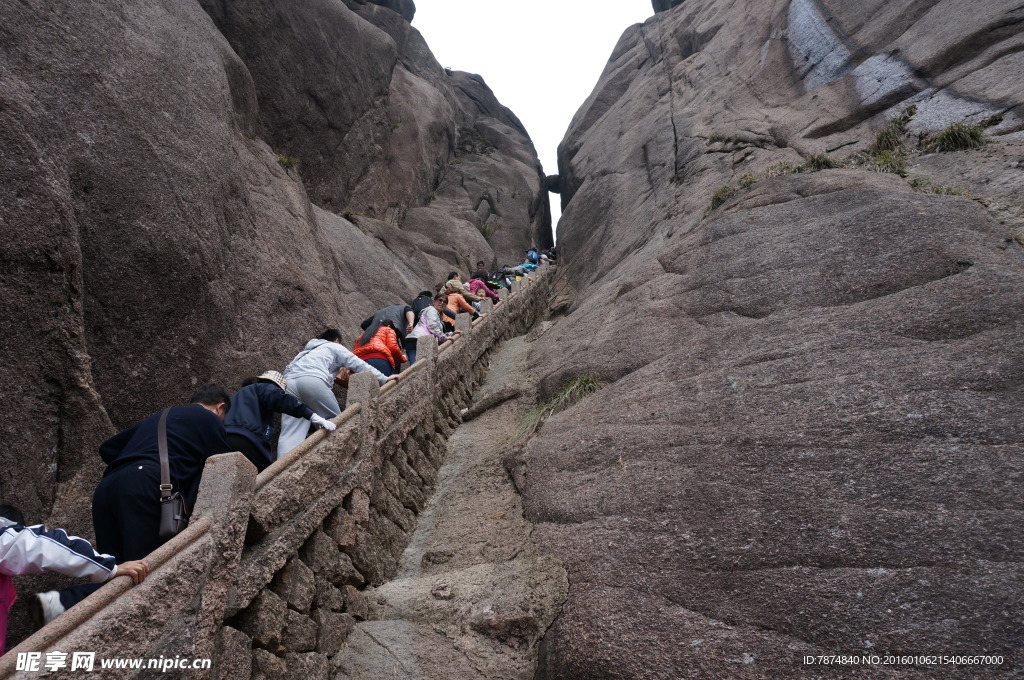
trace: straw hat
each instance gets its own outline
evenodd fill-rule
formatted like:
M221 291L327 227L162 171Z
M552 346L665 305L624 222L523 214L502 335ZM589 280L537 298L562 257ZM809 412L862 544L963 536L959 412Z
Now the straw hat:
M258 376L257 380L262 380L273 383L282 389L286 389L287 381L281 373L273 370L269 370Z

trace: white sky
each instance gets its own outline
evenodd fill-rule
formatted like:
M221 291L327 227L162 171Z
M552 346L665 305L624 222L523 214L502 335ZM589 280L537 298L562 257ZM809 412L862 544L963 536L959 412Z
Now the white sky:
M415 0L417 10L412 24L422 33L436 58L444 66L481 75L502 103L518 116L533 139L546 174L557 174L557 148L575 113L592 91L619 38L628 26L642 22L653 15L651 0L470 0ZM558 197L551 194L554 219L560 214Z

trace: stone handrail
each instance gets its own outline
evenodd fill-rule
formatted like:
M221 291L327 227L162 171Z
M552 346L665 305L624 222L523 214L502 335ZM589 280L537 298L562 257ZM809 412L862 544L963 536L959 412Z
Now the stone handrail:
M62 671L21 673L14 667L19 652L93 652L97 652L94 677L133 677L139 673L100 668L99 660L117 658L149 659L170 658L212 659L211 670L190 670L187 677L249 680L255 662L266 677L284 676L328 678L330 661L366 608L361 589L391 577L429 494L444 456L447 438L459 423L459 414L486 371L487 357L501 339L525 332L546 306L552 278L546 266L502 293L502 305L483 304L486 314L474 322L459 314L456 327L465 334L439 346L431 336L418 341L417 363L402 372L400 381L380 388L369 373L351 376L345 408L334 420L337 430L331 433L321 430L259 474L239 452L211 457L206 463L192 523L187 529L146 558L153 570L143 584L132 587L126 577L115 579L0 658L0 679L56 676Z

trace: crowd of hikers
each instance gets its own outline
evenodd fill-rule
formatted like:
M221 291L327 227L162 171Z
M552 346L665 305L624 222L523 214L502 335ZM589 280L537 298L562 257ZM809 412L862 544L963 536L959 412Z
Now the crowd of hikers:
M98 453L107 467L91 501L96 546L61 529L28 524L18 508L0 503L0 656L4 652L8 612L16 597L12 576L50 572L88 579L91 583L35 594L28 603L35 623L40 628L115 576L126 575L139 584L150 571L143 558L169 539L187 520L187 509L177 528L170 528L168 506L171 500L193 508L206 459L213 455L239 450L260 472L303 442L317 428L335 430L332 419L342 411L332 386L346 384L351 373L369 372L381 385L398 380L402 365L415 363L417 339L432 335L440 344L459 335L454 322L460 312L478 318L483 299L499 302L498 290L527 275L544 261L556 261L556 250L530 248L521 264L488 272L480 260L466 279L453 270L436 292L422 291L407 305L387 306L362 322L352 349L344 348L340 331L330 328L308 342L281 373L273 369L246 380L234 394L213 383L195 390L188 405L162 409L101 443ZM274 451L275 417L280 413L281 427Z

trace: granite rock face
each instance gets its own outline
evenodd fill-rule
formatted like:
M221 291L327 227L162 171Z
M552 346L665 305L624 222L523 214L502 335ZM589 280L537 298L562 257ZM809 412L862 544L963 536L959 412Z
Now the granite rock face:
M510 260L532 244L551 240L543 173L527 134L475 75L444 72L410 22L413 2L364 3L205 0L172 5L146 0L125 9L87 0L12 5L5 10L0 53L0 185L0 292L4 300L0 349L4 376L0 497L23 508L32 521L49 521L89 535L88 499L102 469L95 448L107 435L168 404L183 402L196 386L212 380L236 389L243 377L285 365L308 339L328 326L342 328L349 342L358 319L434 286L448 270L477 261ZM495 149L460 151L459 139L477 135Z
M652 0L652 5L655 12L662 12L670 9L678 5L682 4L683 0Z
M546 399L574 376L595 372L612 384L549 421L512 466L540 547L561 560L569 573L569 600L545 639L539 678L978 677L970 667L805 667L803 655L945 653L953 648L1004 656L1004 665L985 668L986 678L1019 674L1024 546L1017 529L1022 519L1024 254L1019 243L1024 86L1019 78L1022 9L1010 2L968 8L947 3L794 2L783 4L686 2L624 32L595 91L577 114L560 148L562 267L577 298L535 343L531 360ZM990 144L976 151L908 156L908 178L852 166L795 174L785 169L823 151L844 162L866 150L885 122L914 103L908 148L954 121L987 122ZM940 185L964 196L932 194Z

